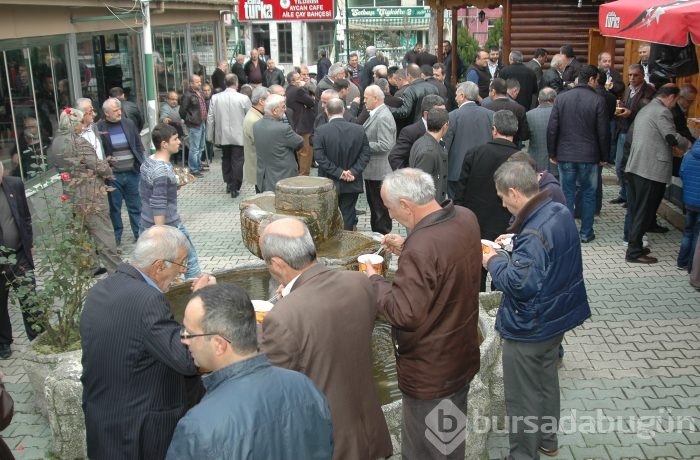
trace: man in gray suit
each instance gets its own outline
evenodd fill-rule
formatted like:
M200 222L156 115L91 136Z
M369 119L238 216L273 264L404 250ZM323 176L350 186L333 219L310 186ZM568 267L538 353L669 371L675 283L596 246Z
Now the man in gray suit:
M449 114L449 127L444 138L448 155L448 194L450 198L455 198L457 186L466 152L473 148L484 144L492 140L492 128L493 112L476 104L479 96L479 87L474 83L469 81L463 83L458 86L455 99L459 108Z
M526 113L530 135L528 151L535 160L537 165L537 171L542 171L546 169L551 173L558 177L558 168L553 164L549 162L549 154L547 148L547 128L552 109L553 104L557 94L555 90L546 86L539 93L538 99L539 105Z
M381 187L384 176L391 171L387 156L395 143L396 135L396 123L389 109L384 103L384 93L378 85L369 85L364 92L365 105L370 115L363 125L370 147L370 160L364 172L365 191L371 214L371 225L372 231L384 234L390 233L392 228L392 221L388 211L381 198Z
M542 48L537 48L534 53L533 59L524 64L531 69L536 74L537 80L538 88L542 89L543 69L542 71L543 66L547 61L547 51Z
M673 148L677 147L685 151L689 145L688 140L677 132L670 109L675 105L679 97L680 89L674 84L667 84L658 89L653 100L638 112L634 122L634 130L629 159L626 166L628 209L630 216L630 225L629 242L626 254L626 262L648 264L659 261L654 257L650 256L648 248L643 248L643 235L655 222L657 209L672 178L672 168Z
M243 174L244 154L243 121L247 111L251 108L251 99L237 92L238 80L236 75L230 73L225 76L226 91L215 94L211 99L207 123L207 140L221 146L222 154L222 171L223 179L226 184L226 192L231 194L231 198L237 198L242 184Z
M282 122L286 109L285 97L272 93L266 100L263 118L253 125L253 132L257 156L257 186L260 192L274 191L277 182L282 179L295 176L299 173L296 161L296 151L302 146L304 141L302 137L294 132L290 125Z

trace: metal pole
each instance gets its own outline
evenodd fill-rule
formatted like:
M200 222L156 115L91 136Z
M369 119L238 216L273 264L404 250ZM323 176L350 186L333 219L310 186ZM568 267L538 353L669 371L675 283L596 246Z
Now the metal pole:
M144 72L146 83L147 115L149 130L152 131L156 124L156 102L155 79L155 71L153 61L153 52L149 4L150 6L150 0L141 0L143 19L143 23L142 40L143 46L145 67ZM151 144L150 150L155 153L155 148Z
M350 17L348 13L349 12L348 5L349 0L344 0L344 9L346 29L346 38L345 42L346 46L346 61L349 65L350 51Z

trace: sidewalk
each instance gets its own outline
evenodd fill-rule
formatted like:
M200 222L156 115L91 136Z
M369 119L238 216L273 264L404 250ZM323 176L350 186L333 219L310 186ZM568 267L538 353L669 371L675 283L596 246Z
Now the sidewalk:
M605 185L603 209L595 224L596 241L583 245L585 277L593 315L583 326L566 335L564 365L560 372L563 417L575 409L578 420L585 416L596 417L596 410L601 409L607 417L625 417L625 426L629 426L630 417L659 416L687 416L694 417L695 431L686 430L681 432L657 433L649 439L642 439L634 433L610 432L560 434L560 459L676 458L681 459L700 458L700 345L700 293L689 285L687 273L676 270L675 261L681 234L674 227L667 234L649 234L652 255L660 259L659 263L647 266L625 263L622 241L623 207L607 203L616 196L617 186ZM227 269L255 259L244 246L240 238L239 204L242 198L255 194L251 186L244 186L241 197L234 199L224 192L219 161L215 161L209 173L181 190L179 200L181 216L197 248L202 269L209 272ZM15 399L16 414L12 424L1 434L18 460L49 459L50 434L47 422L33 410L33 395L22 365L22 353L27 344L19 312L12 306L10 310L15 336L12 359L0 361L0 369L5 375L6 386ZM490 458L502 458L507 452L507 435L492 433L489 443ZM368 214L359 216L358 230L370 231ZM357 208L367 209L366 200L361 195ZM126 255L134 246L130 241L122 247Z

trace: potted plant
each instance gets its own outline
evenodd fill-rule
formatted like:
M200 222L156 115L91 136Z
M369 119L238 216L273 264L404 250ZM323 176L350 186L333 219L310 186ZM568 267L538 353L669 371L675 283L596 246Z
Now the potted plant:
M24 363L36 396L35 400L44 414L48 416L44 387L46 378L60 362L66 359L80 360L80 318L84 302L89 290L95 282L96 256L96 244L89 230L88 222L92 214L102 211L106 205L107 193L111 190L95 172L94 164L96 157L91 145L79 135L83 113L74 109L66 109L59 124L59 133L54 139L49 152L49 163L60 168L60 174L51 173L45 162L38 166L41 183L31 191L29 200L33 209L35 266L33 272L28 272L25 276L33 275L38 283L23 283L19 278L15 296L23 299L23 303L35 319L34 329L42 332L25 351Z

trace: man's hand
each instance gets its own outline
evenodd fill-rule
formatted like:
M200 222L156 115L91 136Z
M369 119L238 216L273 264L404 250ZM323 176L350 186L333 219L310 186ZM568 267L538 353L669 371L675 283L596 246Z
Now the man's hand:
M403 249L403 246L405 239L401 236L397 234L387 234L382 238L381 243L386 249L388 251L395 255L400 256Z
M615 116L621 118L628 118L630 117L632 113L630 109L623 107L618 107L615 112Z
M558 164L558 160L555 158L550 157L549 160L550 163L553 164Z
M199 277L193 280L191 287L192 293L206 286L212 285L216 285L216 278L212 275L204 273Z
M352 182L355 180L355 176L352 174L350 170L346 170L341 173L340 179L345 181L348 182Z
M488 252L483 252L482 259L482 265L486 270L490 259L498 254L495 250L494 248L489 246L488 248Z

